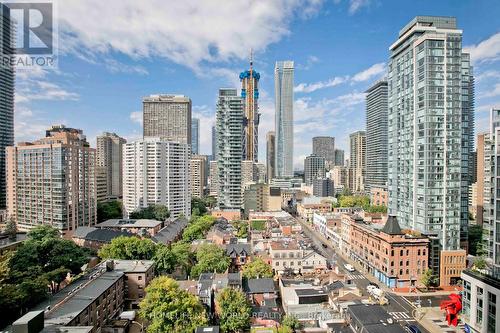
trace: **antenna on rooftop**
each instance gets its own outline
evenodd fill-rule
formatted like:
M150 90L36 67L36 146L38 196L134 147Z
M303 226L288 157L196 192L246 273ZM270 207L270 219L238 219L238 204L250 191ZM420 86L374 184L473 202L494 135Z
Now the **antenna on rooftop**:
M251 48L250 51L250 69L252 69L253 65L253 48Z

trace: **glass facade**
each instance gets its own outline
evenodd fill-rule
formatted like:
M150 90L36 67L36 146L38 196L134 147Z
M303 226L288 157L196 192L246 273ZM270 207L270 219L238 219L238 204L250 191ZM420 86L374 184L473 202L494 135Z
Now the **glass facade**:
M402 226L439 236L443 250L455 250L460 248L460 240L467 240L468 207L467 203L468 187L469 140L465 138L470 134L469 111L465 111L463 105L468 94L469 76L463 68L462 36L460 30L456 29L456 19L448 17L434 17L418 16L401 31L399 40L391 46L391 57L388 69L388 170L389 214L397 215Z
M294 61L277 61L275 67L275 119L276 147L275 152L276 156L275 169L275 173L276 177L293 177L293 99L294 71Z

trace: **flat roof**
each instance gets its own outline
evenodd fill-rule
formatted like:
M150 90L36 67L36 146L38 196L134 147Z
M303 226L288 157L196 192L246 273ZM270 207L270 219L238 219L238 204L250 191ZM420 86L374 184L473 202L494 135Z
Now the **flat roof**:
M123 260L113 259L114 263L114 269L118 271L121 271L125 273L142 273L146 272L151 269L154 265L154 261L150 260Z
M34 311L39 310L45 311L50 306L51 310L45 313L45 325L67 325L71 320L77 316L95 300L99 296L107 290L121 278L125 274L121 271L105 271L105 267L99 266L99 268L91 272L94 274L88 274L63 289L49 299L39 304L35 307ZM90 278L97 274L92 281Z

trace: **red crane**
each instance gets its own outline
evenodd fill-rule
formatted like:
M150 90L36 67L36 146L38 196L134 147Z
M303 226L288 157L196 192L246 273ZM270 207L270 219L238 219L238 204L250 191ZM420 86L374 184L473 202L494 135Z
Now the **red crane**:
M440 308L446 312L446 319L449 325L457 326L458 324L458 316L462 308L462 298L460 295L456 294L450 294L449 296L449 300L442 301L440 305Z

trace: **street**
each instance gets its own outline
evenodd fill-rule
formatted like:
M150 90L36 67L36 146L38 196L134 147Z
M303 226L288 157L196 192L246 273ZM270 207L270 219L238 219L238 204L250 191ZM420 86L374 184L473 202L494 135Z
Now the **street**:
M366 288L371 281L363 274L367 274L357 270L354 272L349 272L345 269L344 265L348 263L356 267L360 267L356 263L346 261L341 255L337 254L335 249L332 244L317 233L308 225L299 218L295 218L303 227L304 234L312 241L316 250L330 261L333 265L337 265L340 271L347 275L363 292L366 292ZM395 294L391 292L386 292L384 296L389 300L389 304L384 306L393 319L399 322L404 326L407 324L416 325L424 333L428 331L413 318L416 307L408 300L404 297ZM435 300L432 303L434 307L437 303ZM326 244L326 248L321 244ZM413 301L416 299L412 298L410 299ZM380 287L381 283L377 282ZM427 306L422 303L422 306Z

